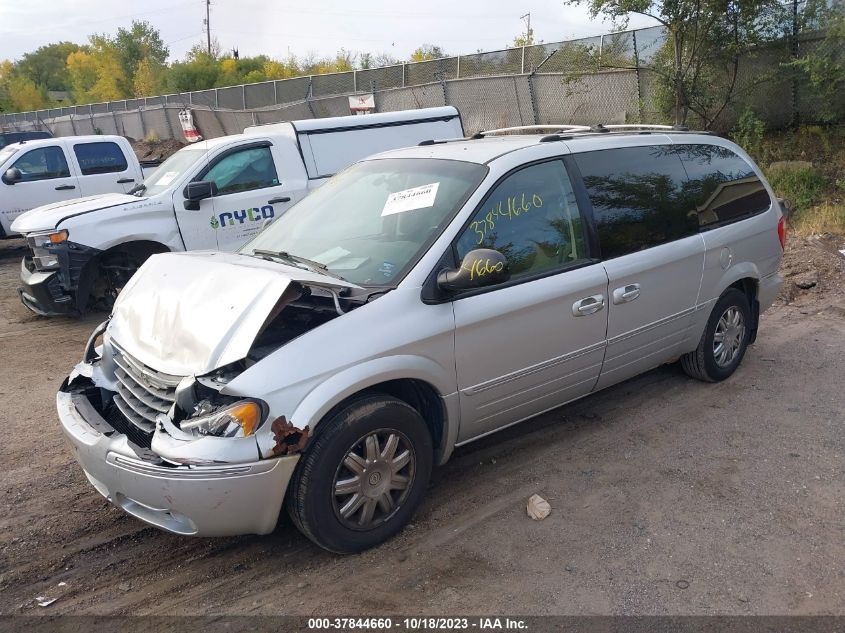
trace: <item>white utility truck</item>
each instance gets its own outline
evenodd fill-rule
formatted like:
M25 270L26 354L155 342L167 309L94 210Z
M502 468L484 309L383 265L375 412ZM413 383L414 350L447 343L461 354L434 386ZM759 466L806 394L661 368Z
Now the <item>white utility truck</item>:
M464 136L460 115L453 106L376 114L296 121L247 128L243 133L200 142L178 151L130 193L105 195L44 206L18 217L12 229L26 235L30 253L22 260L20 297L25 306L39 314L80 314L93 305L109 308L120 289L150 255L161 252L208 249L235 250L331 176L360 159L382 151L416 145L425 141ZM345 209L336 209L339 219Z
M0 149L0 237L14 233L10 226L18 216L31 209L52 203L59 203L99 194L128 192L157 168L161 161L140 163L126 138L120 136L93 135L56 138L42 138L12 143Z

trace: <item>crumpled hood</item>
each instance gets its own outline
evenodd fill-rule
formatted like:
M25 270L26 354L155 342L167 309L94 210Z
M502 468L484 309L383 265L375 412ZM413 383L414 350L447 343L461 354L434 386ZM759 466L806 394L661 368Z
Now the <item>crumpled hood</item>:
M24 234L36 231L49 230L57 228L59 223L68 217L129 203L138 203L145 199L121 193L109 193L63 201L34 208L22 214L15 219L11 227L14 232Z
M222 366L245 358L262 326L287 287L293 282L318 288L358 288L354 284L272 261L231 253L201 252L154 254L135 274L120 294L115 304L108 332L112 340L126 352L155 370L177 376L202 375Z

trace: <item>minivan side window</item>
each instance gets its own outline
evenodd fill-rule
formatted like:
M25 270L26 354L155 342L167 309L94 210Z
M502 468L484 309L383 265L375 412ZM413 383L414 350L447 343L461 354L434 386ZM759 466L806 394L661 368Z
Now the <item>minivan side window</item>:
M215 163L202 178L203 181L213 182L217 185L218 195L221 195L279 185L279 183L270 147L252 147L228 154Z
M50 146L27 151L11 166L20 170L23 182L69 177L70 171L64 153L59 146Z
M581 174L592 206L603 259L610 259L696 234L698 228L688 215L689 207L683 202L683 187L686 177L683 165L671 145L659 145L611 149L575 154L574 158Z
M126 170L128 166L125 156L118 145L112 142L95 142L91 143L75 144L73 148L83 176L99 174L121 172Z
M724 225L770 209L771 199L763 184L747 162L728 148L703 144L675 145L689 178L685 186L688 213L695 218L701 228Z
M488 248L497 250L507 257L512 278L552 270L589 257L587 245L585 224L577 204L572 184L562 162L555 160L526 167L508 176L495 187L458 240L456 246L458 262L472 249Z

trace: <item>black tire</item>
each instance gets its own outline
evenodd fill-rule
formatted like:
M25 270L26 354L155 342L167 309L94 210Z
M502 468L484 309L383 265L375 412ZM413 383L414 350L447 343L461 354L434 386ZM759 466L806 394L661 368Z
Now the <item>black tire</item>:
M342 554L359 552L380 544L400 531L412 517L426 491L433 464L433 451L431 435L425 422L418 412L406 403L386 395L377 394L361 398L338 410L321 422L311 444L297 466L288 490L286 504L288 513L295 524L308 538L325 549ZM410 450L410 465L403 471L410 482L404 490L388 490L387 494L396 496L395 507L387 512L379 501L375 510L377 523L363 527L349 527L360 516L344 519L338 506L351 501L355 493L338 497L335 493L336 479L340 478L351 450L361 451L366 458L366 437L397 436L401 451ZM365 480L370 483L377 469L369 465L372 471ZM381 451L382 445L376 439L376 447ZM366 503L371 503L371 497L366 497Z
M732 375L741 362L747 349L751 332L750 309L746 294L735 288L729 288L718 300L711 313L697 349L682 356L680 360L682 368L691 377L708 382L715 382L723 380ZM720 320L732 308L739 311L742 317L743 331L735 354L730 361L722 365L717 362L716 354L714 348L714 340Z

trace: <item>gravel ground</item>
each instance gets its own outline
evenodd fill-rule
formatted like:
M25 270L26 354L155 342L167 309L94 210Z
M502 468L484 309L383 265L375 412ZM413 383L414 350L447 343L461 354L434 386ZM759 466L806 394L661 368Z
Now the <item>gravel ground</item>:
M662 368L463 448L435 476L427 497L413 524L394 540L362 555L343 557L324 552L299 535L285 517L271 536L195 540L159 532L109 506L85 480L61 434L54 411L55 390L81 353L85 340L102 315L76 320L35 318L20 305L15 294L22 241L0 241L0 409L2 484L0 499L0 614L296 614L300 615L467 614L845 614L845 397L841 389L845 368L845 264L830 238L792 241L785 267L790 279L779 303L763 317L760 336L734 377L716 386L688 379L675 365ZM526 517L526 499L535 492L549 500L553 513L540 523ZM816 271L817 283L806 290L796 287L791 279ZM47 608L36 606L37 595L57 599Z

